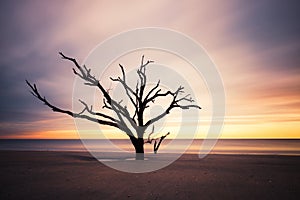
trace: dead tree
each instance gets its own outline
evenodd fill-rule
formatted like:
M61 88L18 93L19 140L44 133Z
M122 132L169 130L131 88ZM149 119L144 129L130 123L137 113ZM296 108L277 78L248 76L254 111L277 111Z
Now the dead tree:
M160 137L155 139L150 137L154 132L154 123L163 118L174 108L185 109L194 108L201 109L198 105L192 104L194 101L190 96L190 94L184 95L184 87L180 86L174 91L165 91L164 93L160 87L160 79L154 87L146 89L147 83L146 67L153 62L149 60L145 62L142 55L141 63L137 71L138 79L135 88L131 88L127 82L126 75L124 68L120 63L119 65L123 76L115 78L110 77L111 81L120 83L134 109L130 114L130 110L112 97L109 93L110 88L106 90L97 78L91 74L91 70L84 65L83 66L79 65L76 59L66 56L60 52L61 58L72 62L74 66L73 73L85 82L85 85L98 88L103 96L103 109L108 109L115 113L115 118L103 112L94 111L92 106L87 105L84 101L79 100L83 105L83 110L79 112L76 112L63 109L53 105L44 97L39 92L36 85L26 81L31 90L32 94L55 112L63 113L75 118L82 118L103 125L118 128L128 136L135 149L137 160L144 159L144 144L154 141L154 152L156 153L162 141L169 133ZM150 104L154 104L156 99L166 97L171 96L171 100L165 110L165 111L151 119L146 120L144 117L144 111L149 108ZM144 136L147 128L152 126L152 130L145 141Z

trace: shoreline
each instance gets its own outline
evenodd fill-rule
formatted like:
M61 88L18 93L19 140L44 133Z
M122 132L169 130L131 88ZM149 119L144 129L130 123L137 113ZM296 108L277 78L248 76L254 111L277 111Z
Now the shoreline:
M279 139L273 140L249 140L229 139L223 140L221 139L215 144L210 154L235 155L291 155L300 156L300 140L283 140ZM82 142L81 140L30 140L32 139L25 140L18 140L15 139L11 140L0 140L0 150L29 151L53 151L57 152L61 151L74 152L87 152L86 146ZM127 140L112 140L111 142L104 140L90 140L87 147L94 151L105 152L129 153L134 152L132 144ZM193 154L206 153L199 150L202 148L211 148L209 147L204 147L202 142L205 140L196 140L189 144L186 140L181 140L170 144L167 142L163 143L158 153L180 153ZM145 153L152 155L153 150L151 145L145 145Z
M300 156L260 155L229 155L211 154L200 160L196 154L185 154L165 168L152 172L137 174L122 172L112 169L99 162L88 153L84 152L22 151L0 151L0 174L1 178L0 187L0 199L299 199L300 195Z
M220 155L244 156L285 156L300 157L300 152L296 151L294 152L296 153L290 153L291 151L285 151L289 153L271 153L273 152L267 153L264 152L262 153L253 152L245 153L219 152L213 152L213 151L209 153L204 157L211 155ZM90 154L89 151L85 150L39 150L40 149L34 150L22 150L16 149L18 150L12 149L0 149L0 152L46 152L54 152L61 153L65 152L74 153L86 153ZM197 156L200 154L193 152L185 152L180 155L193 155ZM99 152L102 153L125 153L123 152L125 151L117 151L113 152ZM168 153L162 153L158 152L157 154L177 154L177 155L181 153L176 153L172 152ZM152 152L146 152L145 155L156 155ZM127 153L134 155L134 151L128 151Z

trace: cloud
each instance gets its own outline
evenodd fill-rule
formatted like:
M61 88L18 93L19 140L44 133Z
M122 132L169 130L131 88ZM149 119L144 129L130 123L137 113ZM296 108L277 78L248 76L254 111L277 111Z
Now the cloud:
M226 1L226 3L218 1L203 1L175 2L168 0L162 1L131 1L131 3L115 1L91 1L87 3L80 1L5 1L0 3L1 46L0 69L0 131L2 135L7 133L21 132L29 127L30 131L42 131L45 126L37 121L46 120L50 126L58 126L60 120L66 122L66 126L59 129L72 129L67 117L54 113L49 114L50 111L31 96L25 83L25 79L38 84L40 91L52 102L66 108L71 108L73 83L73 75L71 69L71 63L61 60L58 55L58 51L63 51L68 55L76 57L80 63L95 45L114 34L134 28L153 26L175 29L189 35L204 46L219 68L226 88L229 116L254 115L269 113L277 113L286 114L298 112L300 84L299 73L300 34L299 11L300 3L296 1L283 2L278 0L256 1ZM258 123L262 118L257 117Z

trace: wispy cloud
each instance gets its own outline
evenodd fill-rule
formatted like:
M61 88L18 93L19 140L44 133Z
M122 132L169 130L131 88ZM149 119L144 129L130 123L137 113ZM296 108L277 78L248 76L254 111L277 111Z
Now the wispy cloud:
M91 1L87 2L79 1L5 1L0 3L1 46L0 69L0 100L0 137L8 137L14 134L23 134L33 137L34 133L41 133L47 131L64 131L74 129L71 119L51 112L30 95L24 82L25 78L37 83L41 91L50 101L67 108L71 108L73 83L73 75L70 69L71 64L61 60L57 54L60 50L78 58L81 62L93 47L111 35L134 28L153 26L169 28L182 32L190 36L204 46L217 65L223 78L227 97L227 123L231 126L224 130L224 137L231 135L231 130L246 129L249 124L271 123L269 130L273 130L277 123L299 123L300 87L299 69L300 35L299 11L300 5L299 1L292 1L286 2L277 0L267 1L201 1L176 2L168 0L143 2L137 1ZM281 133L282 129L278 129L274 137ZM299 131L298 126L287 126ZM240 137L252 135L241 133ZM268 130L267 126L260 131Z

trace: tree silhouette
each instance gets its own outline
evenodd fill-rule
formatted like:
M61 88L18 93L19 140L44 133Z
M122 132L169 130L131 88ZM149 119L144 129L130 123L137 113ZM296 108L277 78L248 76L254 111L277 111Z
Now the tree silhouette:
M26 80L26 82L31 89L32 94L55 112L63 113L71 116L75 118L82 118L103 125L114 127L119 129L125 133L130 138L131 142L135 149L137 160L144 160L144 144L148 143L151 144L154 140L154 153L156 153L161 143L169 133L158 138L152 138L152 134L154 133L154 123L163 118L174 108L186 109L193 108L202 109L197 105L191 103L195 102L189 94L184 95L184 87L180 86L174 91L168 91L162 92L159 79L155 86L146 90L147 82L146 67L153 62L149 60L145 62L142 55L141 63L137 71L138 79L135 88L131 88L127 83L125 70L123 66L119 64L122 73L121 77L114 78L110 77L111 81L120 83L124 90L134 109L132 113L130 113L130 109L111 97L109 90L105 89L98 79L97 79L91 74L91 70L84 65L83 66L79 65L76 59L66 56L61 52L62 59L68 60L74 64L73 73L84 81L86 86L97 87L103 95L103 105L102 109L108 109L115 113L114 117L102 112L94 111L92 106L89 107L84 101L79 100L83 105L83 110L77 113L73 111L65 110L51 104L45 97L41 96L35 84L32 84ZM151 119L146 120L144 117L144 111L149 108L150 104L154 104L156 99L166 97L171 96L171 101L163 112ZM145 131L152 125L152 130L146 139L144 139Z

